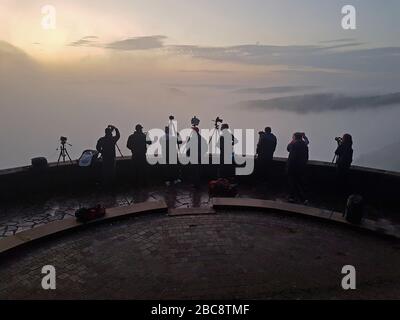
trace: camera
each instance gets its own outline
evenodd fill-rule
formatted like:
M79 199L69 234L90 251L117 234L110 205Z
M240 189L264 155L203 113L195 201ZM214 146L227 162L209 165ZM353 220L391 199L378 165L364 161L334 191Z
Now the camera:
M67 137L61 136L60 138L61 144L66 144L67 140Z
M343 140L343 138L339 137L335 137L335 141L339 144L341 144Z
M171 121L175 119L173 115L170 115L169 117L169 121L170 119Z
M195 115L191 120L191 125L195 127L197 127L199 125L200 121Z
M223 122L223 118L222 120L219 116L213 121L216 123L222 123Z

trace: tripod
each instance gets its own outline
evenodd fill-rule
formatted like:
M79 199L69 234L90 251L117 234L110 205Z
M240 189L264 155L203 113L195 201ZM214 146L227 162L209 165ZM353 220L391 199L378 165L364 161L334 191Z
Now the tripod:
M73 162L66 148L66 144L70 146L73 146L65 141L61 140L61 144L59 148L56 149L61 151L58 158L57 165L59 164L61 157L64 163L66 161L66 157L68 157L69 160L72 164Z
M216 140L214 141L216 141L216 145L217 145L221 134L220 135L219 126L217 122L216 122L214 126L214 128L210 137L209 142L208 144L210 145L213 138L215 135ZM212 149L212 145L211 148ZM211 151L212 154L212 150Z
M117 143L115 143L115 145L122 158L124 157Z
M169 119L169 122L168 127L170 131L168 134L169 136L173 136L175 132L176 138L177 149L178 151L180 150L180 146L182 143L179 132L178 132L174 122L174 119Z

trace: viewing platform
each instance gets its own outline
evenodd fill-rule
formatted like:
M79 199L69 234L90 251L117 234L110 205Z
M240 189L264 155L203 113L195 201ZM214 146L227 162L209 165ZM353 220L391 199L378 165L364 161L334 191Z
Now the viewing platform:
M117 162L117 184L111 192L100 185L100 166L81 168L77 164L51 163L47 169L39 171L26 167L0 171L0 186L2 197L0 211L0 298L7 299L203 299L252 299L277 298L292 299L335 298L398 298L400 294L397 284L400 274L397 267L400 261L400 230L395 193L400 185L400 174L354 166L351 171L352 189L363 196L366 202L366 216L362 225L350 225L342 216L345 202L334 190L335 167L329 163L310 161L307 174L309 202L307 206L288 203L285 169L285 159L276 158L273 163L272 177L268 184L261 183L256 174L236 177L238 184L238 195L234 198L209 198L207 181L216 177L217 166L205 165L201 168L201 183L198 188L191 185L189 171L184 167L180 167L182 183L166 186L162 178L166 168L159 165L149 167L148 181L145 186L136 185L131 176L131 161L127 158L119 158ZM355 263L359 269L359 291L344 292L340 286L341 269L343 265ZM77 222L74 215L76 209L101 204L107 208L105 217L87 224ZM58 280L56 292L40 290L41 275L40 270L44 263L56 266Z

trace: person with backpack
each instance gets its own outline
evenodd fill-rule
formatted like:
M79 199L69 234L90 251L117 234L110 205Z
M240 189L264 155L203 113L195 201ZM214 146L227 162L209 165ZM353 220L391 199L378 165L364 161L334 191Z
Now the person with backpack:
M287 162L287 170L290 190L289 201L292 202L299 200L305 204L309 203L308 202L305 192L305 173L309 156L309 141L305 134L297 132L293 136L292 141L288 144L287 149L289 156Z
M111 184L115 181L116 165L116 152L115 150L117 141L120 139L120 134L119 129L112 125L109 125L105 130L105 136L99 139L96 146L96 150L101 154L102 160L102 169L103 183L107 184ZM112 134L115 130L115 135Z

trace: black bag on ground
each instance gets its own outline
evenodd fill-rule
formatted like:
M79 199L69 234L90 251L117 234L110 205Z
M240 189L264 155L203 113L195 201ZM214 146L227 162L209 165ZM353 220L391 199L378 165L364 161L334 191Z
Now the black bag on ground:
M48 162L46 158L44 157L35 157L37 158L32 158L31 161L32 168L35 170L40 170L44 169L48 167Z
M351 223L356 224L360 224L362 220L364 213L364 201L361 195L350 195L347 201L346 207L344 215L346 220Z

